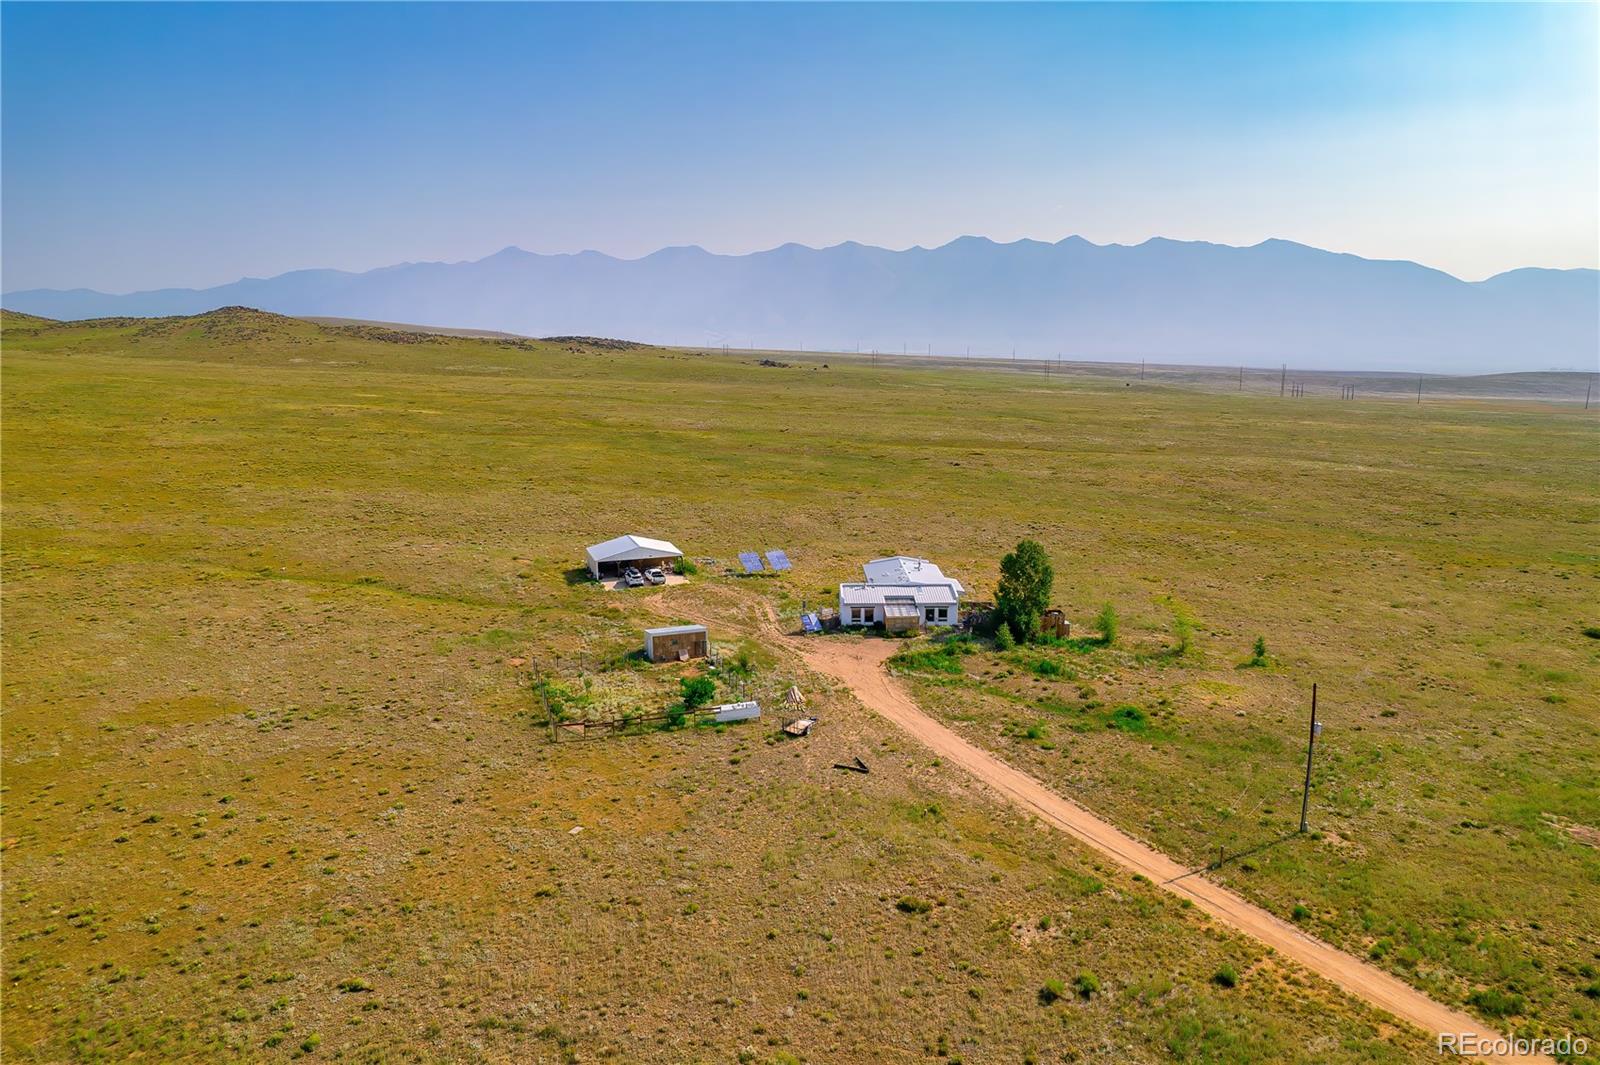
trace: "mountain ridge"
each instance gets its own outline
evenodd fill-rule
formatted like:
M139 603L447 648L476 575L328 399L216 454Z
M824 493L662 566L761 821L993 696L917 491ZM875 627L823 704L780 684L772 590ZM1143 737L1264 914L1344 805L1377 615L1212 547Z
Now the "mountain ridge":
M1472 282L1410 260L1372 259L1273 237L1247 247L1153 236L1137 244L1096 244L1076 234L1052 243L1025 238L1005 243L967 234L935 247L895 250L849 241L818 248L793 242L742 255L713 253L697 245L669 246L632 260L593 251L545 254L510 245L478 260L399 263L362 272L312 268L201 289L170 288L114 295L89 289L15 291L2 297L9 308L56 318L190 314L239 303L285 314L400 321L422 317L445 325L535 335L609 335L667 344L917 351L1071 357L1180 359L1261 365L1287 361L1309 367L1474 373L1566 367L1593 368L1600 351L1600 270L1522 267Z

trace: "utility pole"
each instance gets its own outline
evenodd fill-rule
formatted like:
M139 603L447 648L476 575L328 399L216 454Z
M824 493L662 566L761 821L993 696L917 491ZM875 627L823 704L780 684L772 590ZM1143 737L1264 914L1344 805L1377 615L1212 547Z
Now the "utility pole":
M1586 395L1585 399L1584 410L1588 410L1590 407L1590 400L1592 392L1594 379L1592 375L1590 376L1586 389Z
M1280 380L1280 398L1285 394L1286 386L1286 363L1282 365Z
M1241 364L1238 377L1238 391L1242 392L1244 371L1244 368Z
M1144 380L1145 376L1145 360L1141 358L1141 362L1140 381Z
M1309 827L1307 818L1314 746L1315 740L1321 730L1316 718L1317 700L1317 684L1313 683L1312 690L1311 715L1302 803L1302 810L1299 828L1300 833L1308 832Z
M1416 404L1420 406L1422 395L1423 379L1419 376L1417 388L1417 395Z

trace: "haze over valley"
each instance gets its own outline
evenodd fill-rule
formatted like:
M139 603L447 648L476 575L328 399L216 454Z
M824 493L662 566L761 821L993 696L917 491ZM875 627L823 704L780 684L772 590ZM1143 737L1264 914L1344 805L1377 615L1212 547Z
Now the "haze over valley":
M287 314L405 321L542 336L593 335L669 344L989 355L1237 364L1466 374L1553 369L1593 369L1600 344L1600 274L1593 270L1518 269L1472 283L1409 261L1376 261L1274 239L1249 247L1155 239L1136 245L1097 245L1076 236L1054 243L964 237L939 247L895 251L851 242L820 249L791 244L748 255L718 255L694 246L666 248L632 261L594 252L548 256L510 247L478 261L406 263L361 273L315 268L204 289L162 289L114 295L84 289L12 291L3 297L7 308L62 319L193 314L232 304Z

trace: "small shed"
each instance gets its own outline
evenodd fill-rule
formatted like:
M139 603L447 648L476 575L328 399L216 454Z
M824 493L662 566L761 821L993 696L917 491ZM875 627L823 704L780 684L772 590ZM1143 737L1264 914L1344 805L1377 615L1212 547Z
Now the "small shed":
M615 577L631 566L643 569L655 566L670 569L675 560L682 558L682 553L672 542L630 534L626 534L586 548L587 567L596 580L608 576Z
M1041 618L1041 630L1045 635L1066 638L1071 636L1071 623L1066 619L1063 611L1057 607L1045 610Z
M708 629L703 625L682 625L676 626L652 628L644 630L644 649L646 657L652 662L679 661L706 657L709 652Z

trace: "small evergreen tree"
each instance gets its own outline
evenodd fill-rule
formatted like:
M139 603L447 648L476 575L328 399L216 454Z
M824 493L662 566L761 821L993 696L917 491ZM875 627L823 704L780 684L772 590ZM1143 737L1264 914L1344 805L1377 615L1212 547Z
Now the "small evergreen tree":
M1103 606L1098 616L1097 625L1100 635L1100 641L1102 645L1109 646L1115 642L1118 629L1118 619L1114 606L1107 601Z
M1000 566L1001 573L996 596L997 612L1000 621L1018 642L1029 642L1039 638L1041 614L1048 606L1053 583L1053 568L1043 546L1028 538L1020 542L1014 551L1004 556Z

